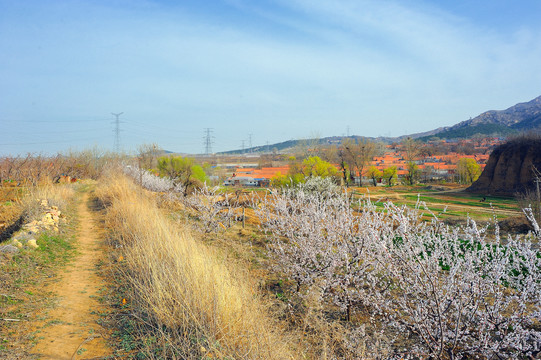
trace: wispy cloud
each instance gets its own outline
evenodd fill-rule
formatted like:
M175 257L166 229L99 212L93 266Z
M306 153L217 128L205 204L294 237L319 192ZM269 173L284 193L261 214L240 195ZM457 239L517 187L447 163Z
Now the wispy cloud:
M400 135L405 131L422 131L458 122L495 106L506 107L540 94L541 27L522 26L504 34L463 15L420 1L280 0L256 2L241 0L215 1L206 7L198 2L175 3L152 1L124 2L32 2L16 4L0 0L4 14L0 21L0 66L0 91L7 96L0 98L1 117L8 119L62 119L67 115L91 116L124 110L131 120L144 124L148 119L157 122L159 127L181 130L194 140L183 140L189 151L198 151L202 127L214 127L220 134L216 147L239 146L241 138L251 132L273 141L308 135L315 130L323 135L341 134L348 124L355 133L372 136L385 134ZM149 128L133 128L141 135L157 132L173 149L177 132L153 131Z

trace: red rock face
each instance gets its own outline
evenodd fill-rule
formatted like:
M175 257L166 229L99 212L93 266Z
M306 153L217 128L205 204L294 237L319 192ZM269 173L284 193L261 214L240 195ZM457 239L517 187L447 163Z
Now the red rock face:
M514 195L515 193L534 186L533 175L533 165L541 172L541 139L520 138L503 144L495 149L492 153L483 172L479 178L467 191L477 193L500 195Z

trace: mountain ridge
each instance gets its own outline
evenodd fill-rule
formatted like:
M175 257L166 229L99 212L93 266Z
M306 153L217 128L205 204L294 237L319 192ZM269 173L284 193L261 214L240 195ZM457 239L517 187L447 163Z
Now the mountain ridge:
M518 103L504 110L490 110L482 113L474 118L464 121L449 127L440 128L440 131L434 130L434 134L426 135L424 133L416 134L412 134L411 137L424 139L430 137L443 138L470 137L478 133L481 135L490 135L494 134L507 135L522 131L537 130L541 130L541 96L539 96L527 102ZM456 136L461 133L464 136ZM422 136L415 136L422 134Z
M319 139L306 139L296 140L292 139L266 146L257 146L243 150L232 150L218 153L221 154L235 154L259 152L269 152L270 149L283 150L297 146L303 143L331 144L341 142L344 138L361 139L365 139L387 143L398 142L405 138L409 137L423 141L439 139L446 139L469 138L476 136L506 136L527 131L541 131L541 95L529 101L518 103L504 110L489 110L484 112L473 118L463 121L451 126L442 127L424 132L394 137L368 137L355 135L353 136L332 136Z

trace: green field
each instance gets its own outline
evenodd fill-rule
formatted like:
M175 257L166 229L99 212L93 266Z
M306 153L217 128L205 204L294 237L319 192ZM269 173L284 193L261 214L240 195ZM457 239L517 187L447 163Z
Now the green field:
M414 208L419 200L421 203L421 209L427 209L442 219L465 220L467 216L475 220L482 221L492 220L495 214L499 221L507 218L520 216L522 212L516 199L510 197L486 196L464 192L464 187L439 187L435 189L432 187L420 186L408 187L399 186L391 188L385 187L380 187L358 188L350 189L356 198L368 198L379 207L383 207L384 203L390 201L397 205L406 205Z

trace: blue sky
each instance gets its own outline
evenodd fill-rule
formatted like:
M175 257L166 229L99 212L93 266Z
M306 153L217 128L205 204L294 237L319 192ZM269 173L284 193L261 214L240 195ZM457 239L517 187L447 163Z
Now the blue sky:
M498 110L541 96L541 1L531 0L517 2L492 0L464 1L264 0L258 1L236 0L192 1L114 0L16 1L0 0L0 154L35 152L52 153L95 146L111 151L114 143L112 112L123 112L120 137L123 150L130 152L142 143L157 143L166 149L179 152L199 153L204 151L203 138L205 128L213 128L214 152L240 148L242 141L247 145L251 133L253 146L299 138L352 134L370 136L396 136L453 125L487 110Z

